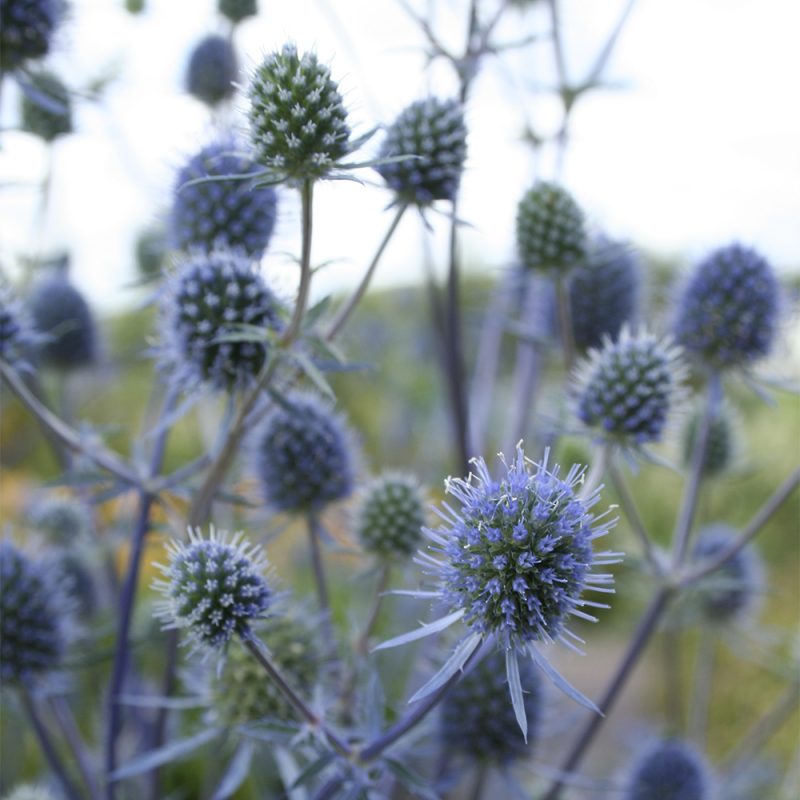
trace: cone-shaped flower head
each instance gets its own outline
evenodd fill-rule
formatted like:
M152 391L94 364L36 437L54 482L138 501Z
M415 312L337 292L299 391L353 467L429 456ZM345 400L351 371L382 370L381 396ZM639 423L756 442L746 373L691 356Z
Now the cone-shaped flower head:
M273 681L265 680L263 668L241 644L232 642L227 652L225 664L221 673L212 679L211 697L214 708L221 721L228 725L244 724L267 718L284 720L296 718L296 711ZM270 651L271 659L297 692L306 696L310 694L319 675L321 662L315 639L315 631L297 617L274 616L267 619L255 632Z
M531 741L536 739L541 717L541 683L532 662L526 660L520 664L520 679L528 724L528 744L517 726L513 708L508 700L508 688L505 671L505 658L503 652L495 650L485 657L449 690L443 701L440 719L440 735L442 744L446 750L462 754L473 760L504 765L530 754Z
M742 618L754 608L763 590L763 565L754 547L750 545L740 550L721 567L712 573L697 587L702 609L706 617L714 623L728 622ZM717 557L730 548L737 539L735 528L719 523L706 526L700 533L693 549L693 559L698 563Z
M576 387L576 413L580 420L589 427L599 429L603 435L624 445L636 445L659 440L667 424L670 411L682 394L682 383L684 371L678 350L670 344L645 331L634 334L624 327L617 341L606 338L601 350L591 350L589 356L578 368Z
M89 508L83 503L74 499L55 496L44 500L31 511L31 521L34 528L45 535L53 544L64 546L75 544L87 536L93 528L92 518Z
M625 791L624 800L707 800L710 796L710 789L706 766L700 754L687 744L675 740L661 742L643 755L634 766Z
M266 420L258 436L256 455L256 468L267 503L278 511L305 512L318 511L328 504L345 498L353 492L355 467L351 437L341 417L328 406L313 396L298 394L288 399L285 406L277 407Z
M712 368L726 368L746 365L766 355L770 351L777 328L779 301L778 283L770 264L755 250L737 243L714 251L697 266L680 299L675 327L675 337L687 352Z
M570 194L561 186L540 180L527 192L518 204L516 223L517 247L521 264L524 268L551 271L563 274L585 260L587 246L584 213Z
M467 133L461 104L456 100L441 100L433 97L414 102L403 111L388 129L380 151L380 158L411 155L417 158L377 165L377 170L397 196L399 201L424 206L436 200L453 200L457 191L466 155L466 143Z
M422 530L426 517L423 497L417 481L413 476L396 473L387 473L372 480L362 492L356 518L355 530L365 550L384 560L405 559L416 551L422 539Z
M712 477L724 472L730 467L735 455L736 445L736 430L731 412L723 406L711 420L704 457L703 472L706 476ZM684 430L683 445L683 460L684 466L688 467L691 461L701 420L702 413L698 411L689 417Z
M257 0L218 0L218 9L221 14L235 24L251 16L255 16L258 12Z
M66 644L64 598L57 575L50 564L38 563L30 559L8 541L0 541L0 679L4 684L30 680L58 667Z
M242 335L241 325L263 329L265 337L281 328L280 305L261 277L244 257L230 251L216 251L211 253L197 253L185 257L171 281L171 286L164 299L163 331L165 360L175 379L189 385L206 382L218 389L232 390L249 384L259 373L265 362L269 346L265 339L253 332L253 340L225 340L225 336Z
M236 144L232 141L220 141L207 146L189 160L179 172L175 184L169 224L172 244L178 249L211 251L214 247L237 249L256 259L262 256L268 245L275 225L277 197L273 187L255 188L251 180L243 180L239 177L259 171L256 163L247 155L236 152ZM218 178L229 175L237 177L228 181L222 180L194 183L190 182L209 177Z
M0 358L16 368L23 368L28 367L26 357L30 356L36 342L36 337L30 325L25 310L6 284L0 279Z
M37 283L29 298L28 306L35 330L43 336L39 352L43 362L59 369L73 369L89 365L94 361L96 353L96 329L94 320L88 305L81 292L72 285L63 274L55 274Z
M640 264L634 252L625 244L598 237L590 243L586 259L573 271L569 287L569 295L574 338L576 346L582 350L601 346L604 335L615 340L624 324L633 322L637 309L640 279Z
M3 0L0 4L0 71L14 70L28 59L38 59L49 52L53 34L58 23L61 11L62 0Z
M30 85L26 86L22 95L21 114L21 128L49 142L61 135L72 133L72 113L70 92L58 76L47 70L41 70L30 74Z
M217 35L208 35L197 44L190 55L185 79L186 91L212 108L235 94L235 82L239 75L238 61L233 44L225 37Z
M206 539L199 529L189 532L189 543L171 541L167 547L168 561L167 565L155 564L165 577L154 581L153 588L164 594L167 600L158 604L156 614L168 628L185 629L195 644L215 648L225 645L233 635L249 636L252 622L263 616L270 604L272 595L264 575L267 564L261 548L245 542L242 531L230 536L212 529Z
M281 50L268 55L253 75L249 90L251 139L260 163L293 182L325 177L351 149L349 128L342 96L326 65L320 63L314 53L299 54L295 46L287 43Z

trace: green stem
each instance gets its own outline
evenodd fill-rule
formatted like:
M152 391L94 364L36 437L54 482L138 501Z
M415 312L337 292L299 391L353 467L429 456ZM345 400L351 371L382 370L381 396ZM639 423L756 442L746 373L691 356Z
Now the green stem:
M556 282L559 324L564 354L565 369L568 376L572 371L575 360L575 346L567 278L559 275Z

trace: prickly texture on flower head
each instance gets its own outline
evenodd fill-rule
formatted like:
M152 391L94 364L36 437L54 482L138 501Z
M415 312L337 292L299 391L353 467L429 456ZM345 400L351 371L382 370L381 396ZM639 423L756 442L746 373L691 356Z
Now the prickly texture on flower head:
M343 499L353 492L355 467L350 435L340 416L318 399L310 395L297 394L289 398L284 406L277 407L266 420L258 436L256 455L256 468L267 503L278 511L307 512L319 511L328 504Z
M741 618L753 609L763 591L763 566L756 550L751 544L739 551L722 566L709 575L697 586L701 607L705 616L714 623L727 622ZM693 550L693 558L697 564L718 557L732 546L737 537L735 529L722 523L708 525L701 530Z
M253 75L249 90L251 139L259 162L293 182L325 177L350 150L350 134L342 97L328 67L320 63L314 53L298 54L296 46L287 44L281 50L268 55Z
M163 322L164 352L166 364L173 372L173 377L190 385L205 382L217 389L232 390L248 385L258 375L266 360L269 346L266 340L253 332L253 339L225 340L224 336L243 335L240 326L246 325L265 330L265 336L281 328L280 304L247 259L237 253L222 250L209 253L191 254L185 257L172 277L171 286L163 300Z
M224 646L233 635L246 636L250 634L251 623L263 616L270 604L272 594L264 576L266 562L260 547L246 543L241 532L229 536L212 528L208 539L199 530L190 532L189 543L171 541L167 548L169 559L166 565L156 564L165 577L154 582L152 586L166 596L166 601L159 604L156 613L169 627L185 629L196 643L213 648Z
M211 697L214 708L221 721L228 725L244 724L267 718L283 720L295 719L297 712L274 683L265 679L263 668L253 656L240 644L233 642L227 652L225 664L221 673L212 679ZM269 618L254 632L269 650L273 661L295 690L306 697L310 694L319 676L321 657L315 642L315 631L296 615L294 617L274 616Z
M634 765L625 791L624 800L707 800L710 796L710 787L706 767L700 754L689 745L676 740L668 740L659 743L644 754Z
M235 94L235 82L239 75L238 61L235 50L229 39L218 35L209 35L197 44L190 55L185 79L186 91L207 105L213 107Z
M627 445L633 445L660 440L667 422L669 413L680 395L684 370L679 359L679 351L668 343L647 332L633 334L624 327L617 341L606 338L601 350L591 350L589 356L579 367L576 385L577 413L580 420L589 427L598 429L606 436Z
M675 337L688 353L711 368L720 369L746 365L768 354L776 334L779 306L779 289L777 280L769 263L755 250L737 243L714 251L698 265L685 288L679 303L675 328Z
M169 225L172 244L178 249L212 251L215 247L237 249L256 259L261 258L268 245L275 225L277 200L276 191L271 187L254 187L253 182L240 177L258 172L258 166L249 155L239 153L234 140L224 140L208 145L190 159L180 170L175 183ZM204 178L220 178L226 176L234 176L233 180L216 180L204 182Z
M455 610L464 610L464 620L477 632L498 634L511 644L553 640L559 638L570 615L587 617L579 608L589 602L580 598L584 589L610 580L610 575L592 575L593 563L613 563L593 554L592 540L606 533L614 522L600 523L590 510L600 499L596 490L586 501L578 498L574 488L582 482L583 470L575 465L562 480L557 467L551 472L545 463L531 464L518 447L516 459L507 465L503 460L504 474L499 480L492 479L482 458L475 461L475 473L468 479L447 479L446 490L461 506L443 513L445 525L426 531L446 561L442 564L431 558L441 577L444 600Z
M63 274L55 274L37 283L28 300L28 306L34 328L41 336L41 343L38 352L44 363L60 369L73 369L89 365L95 360L97 347L95 322L88 305L81 292L72 285Z
M218 0L218 11L233 23L236 24L251 16L255 16L258 12L257 0Z
M457 191L466 155L466 142L467 134L461 104L456 100L441 100L433 97L414 102L403 111L388 129L379 154L380 158L409 155L417 158L382 164L376 168L388 185L396 194L399 201L424 206L436 200L453 200Z
M52 143L58 136L72 133L72 106L70 92L58 76L47 70L40 70L29 74L30 84L24 87L21 106L21 129Z
M4 0L0 5L0 71L4 72L19 67L25 60L41 58L49 52L54 31L59 21L62 4L61 0Z
M546 270L564 274L586 258L586 238L584 213L570 194L562 186L540 180L524 195L518 205L516 223L517 247L521 264L525 269Z
M64 596L52 565L34 562L8 541L0 541L0 680L3 684L26 682L56 668L60 665L66 642L64 607Z
M710 424L702 468L704 475L712 477L726 471L734 460L736 447L736 427L731 413L724 405L712 419ZM697 411L688 418L684 431L683 440L683 463L686 468L690 465L703 412Z
M374 479L363 489L356 519L356 532L365 550L387 560L406 558L416 551L422 539L422 527L425 523L424 501L417 481L413 476L396 473L388 473Z
M637 309L640 279L640 264L632 249L623 243L612 241L601 236L590 243L585 260L576 267L572 274L569 286L569 295L574 339L577 347L582 350L601 346L604 336L615 340L624 324L633 322Z
M26 368L28 359L35 344L36 339L24 309L4 281L0 279L0 358L15 368Z
M83 503L72 498L55 496L45 499L38 503L31 511L30 515L32 526L38 531L44 534L53 544L67 546L71 545L88 536L93 527L93 522L89 508Z
M446 751L463 754L469 758L485 762L504 765L531 754L531 742L537 738L541 716L541 686L538 672L530 660L523 660L519 666L524 705L528 723L528 745L518 727L512 705L508 701L505 656L501 651L492 651L449 690L443 701L440 718L440 739Z

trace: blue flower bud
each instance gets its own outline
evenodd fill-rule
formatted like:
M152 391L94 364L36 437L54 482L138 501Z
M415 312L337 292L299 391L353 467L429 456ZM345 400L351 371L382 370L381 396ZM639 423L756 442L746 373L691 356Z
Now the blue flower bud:
M257 0L218 0L218 12L235 24L236 24L249 17L257 15L258 11Z
M707 800L710 796L710 783L702 757L689 744L678 741L665 741L659 743L643 755L634 766L625 791L624 800Z
M59 21L62 4L61 0L4 0L0 5L0 71L3 72L15 69L28 59L39 59L49 52L54 31Z
M233 96L235 92L234 84L239 74L238 61L234 47L227 38L217 35L209 35L197 44L190 55L186 76L186 90L202 102L212 107Z

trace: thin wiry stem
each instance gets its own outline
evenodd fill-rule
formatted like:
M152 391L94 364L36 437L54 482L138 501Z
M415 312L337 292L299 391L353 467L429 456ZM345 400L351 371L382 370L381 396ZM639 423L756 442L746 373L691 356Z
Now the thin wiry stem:
M313 180L305 179L301 186L301 200L302 232L301 255L300 265L301 273L297 297L291 321L282 336L282 342L289 345L296 339L300 332L302 322L307 306L312 274L311 265L311 249L313 225Z
M696 659L695 674L689 722L689 737L697 744L701 751L705 749L709 719L710 703L713 681L715 654L717 638L712 630L701 630Z
M568 279L564 276L558 276L556 283L559 325L564 355L565 370L568 376L574 367L576 349L575 345L568 286Z
M594 447L594 456L579 493L579 498L584 500L590 497L602 480L612 459L614 446L611 442L605 440Z
M307 517L309 544L312 566L319 607L323 617L323 624L329 652L333 655L337 650L336 639L333 622L328 585L321 545L321 527L317 514L309 513Z
M667 628L662 634L661 647L663 663L664 711L670 733L675 736L682 736L684 732L684 718L683 661L682 656L684 648L683 638L680 631Z
M62 696L52 696L50 700L50 706L54 717L71 752L90 797L94 800L99 800L102 796L102 791L80 733L69 705Z

